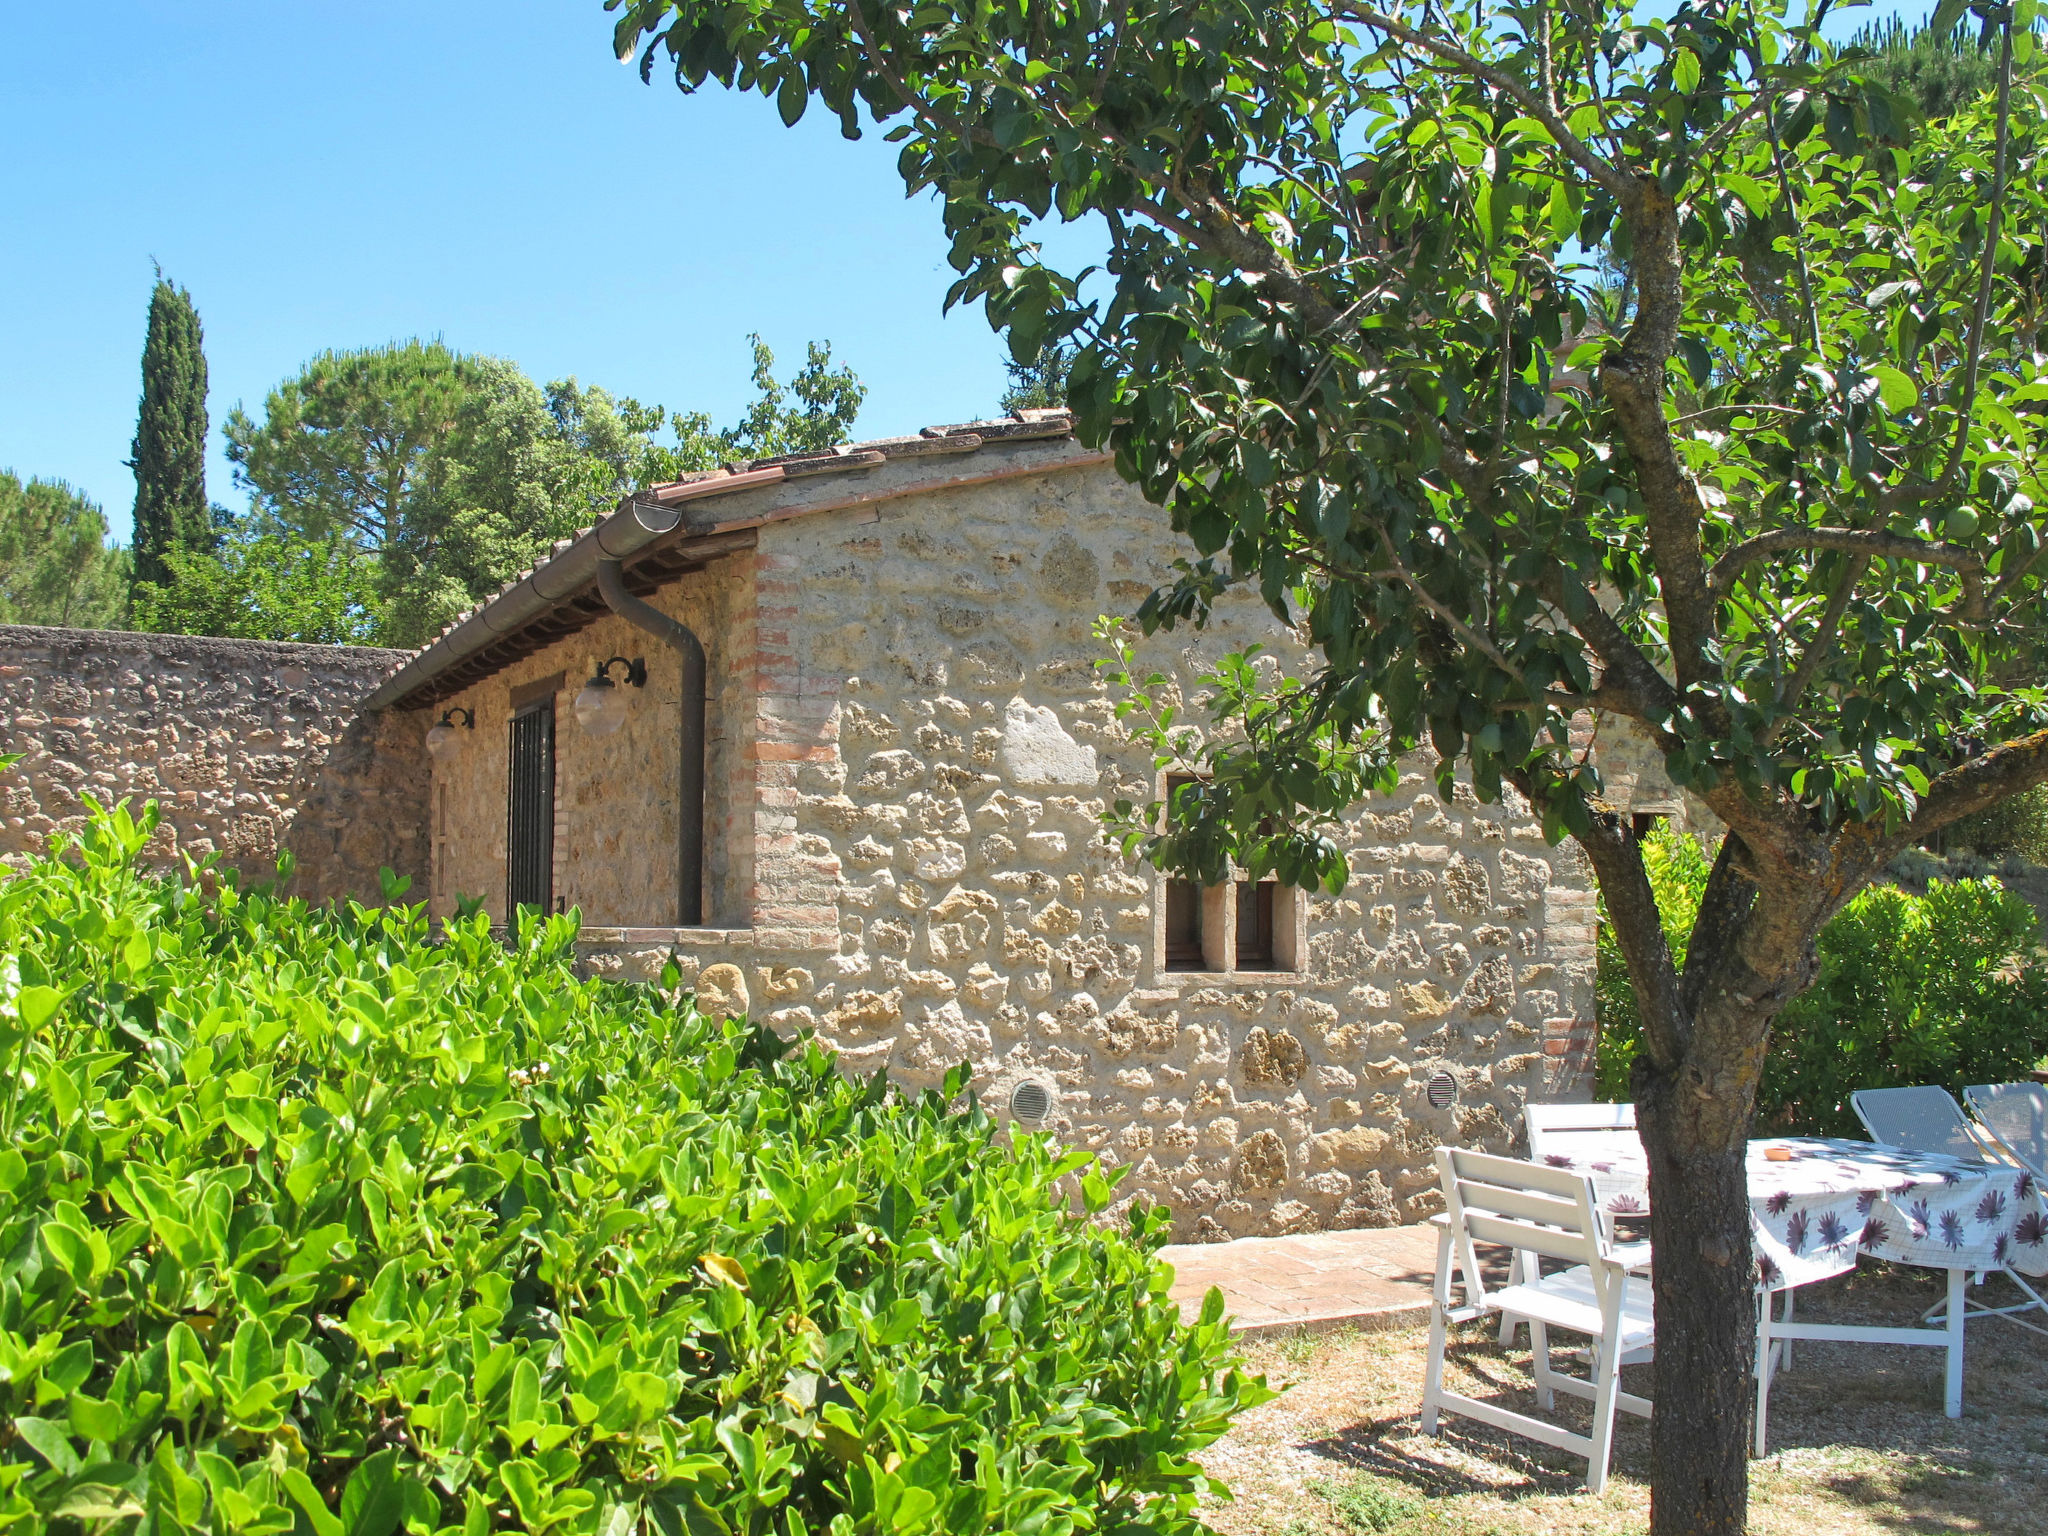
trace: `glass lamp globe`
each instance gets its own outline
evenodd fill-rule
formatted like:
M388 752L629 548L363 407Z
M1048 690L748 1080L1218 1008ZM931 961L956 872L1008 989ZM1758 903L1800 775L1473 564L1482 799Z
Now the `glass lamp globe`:
M625 721L627 704L623 691L607 676L600 674L588 681L573 701L573 712L580 726L590 735L601 736L615 733Z
M425 745L430 756L437 761L445 761L452 757L459 746L459 740L456 728L445 719L430 728L426 734Z

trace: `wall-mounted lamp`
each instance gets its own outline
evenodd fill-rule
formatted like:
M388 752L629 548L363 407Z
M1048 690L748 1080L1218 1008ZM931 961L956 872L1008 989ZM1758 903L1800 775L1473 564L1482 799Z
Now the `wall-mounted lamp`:
M472 709L451 706L426 734L425 743L428 752L436 761L447 760L459 747L460 741L453 718L461 715L463 728L474 730L474 713Z
M573 701L573 711L580 726L590 735L609 735L623 724L627 711L626 697L608 674L614 665L624 667L624 682L635 688L644 688L647 675L644 659L615 656L601 663Z

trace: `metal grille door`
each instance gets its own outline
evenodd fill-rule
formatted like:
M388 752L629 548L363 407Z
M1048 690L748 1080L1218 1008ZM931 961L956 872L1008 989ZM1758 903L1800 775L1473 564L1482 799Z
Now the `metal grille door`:
M554 710L551 700L515 716L511 722L509 760L509 828L508 909L525 905L547 910L552 904L552 861L554 822Z

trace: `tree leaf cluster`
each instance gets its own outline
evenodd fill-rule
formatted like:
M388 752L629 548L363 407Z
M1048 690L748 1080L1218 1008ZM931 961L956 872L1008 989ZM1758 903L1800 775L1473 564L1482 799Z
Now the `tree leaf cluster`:
M2037 665L2035 477L2041 248L2040 84L2021 60L1988 313L1977 315L1993 150L1989 107L1973 105L1934 127L1784 5L1685 4L1664 21L1611 4L1569 10L1509 4L1385 13L1349 3L810 4L803 0L613 0L620 50L667 61L685 90L716 82L830 109L850 134L884 123L911 191L938 188L958 279L950 299L983 302L1021 365L1069 342L1078 349L1066 387L1082 435L1113 447L1119 470L1168 507L1202 562L1143 612L1147 626L1202 620L1216 584L1245 584L1308 633L1329 667L1298 699L1309 721L1380 724L1398 742L1468 763L1482 796L1517 778L1545 804L1553 836L1582 825L1600 779L1573 749L1568 721L1595 697L1652 728L1679 783L1795 802L1821 819L1900 823L1962 739L2019 734L2046 719L2033 693L2002 686ZM1674 649L1650 538L1652 493L1684 502L1704 566L1773 534L1770 558L1738 559ZM1639 275L1620 313L1602 303L1591 252L1634 274L1643 266L1623 204L1649 187L1673 246L1656 279L1682 320L1620 361L1642 292ZM1043 218L1103 220L1110 232L1109 296L1039 260L1031 228ZM1654 416L1631 443L1613 396L1625 373L1640 376ZM1829 603L1853 560L1859 572L1840 614Z
M852 371L832 364L829 346L813 342L805 365L786 387L775 380L773 353L753 336L756 397L738 424L719 430L702 414L676 413L567 378L539 387L512 363L417 339L364 350L325 352L269 393L259 418L238 406L223 423L228 455L251 502L246 514L225 514L205 544L170 551L158 562L160 577L137 587L137 621L162 630L318 642L416 646L636 490L733 461L831 447L845 440L866 391Z
M388 876L386 906L313 910L272 890L242 891L202 866L167 880L137 870L156 817L119 807L0 889L0 1531L358 1535L528 1531L566 1535L1193 1531L1205 1479L1190 1457L1266 1390L1231 1369L1219 1295L1184 1326L1151 1251L1165 1238L1165 1213L1133 1204L1119 1229L1085 1219L1112 1201L1114 1180L1033 1135L1004 1140L964 1090L965 1068L922 1096L843 1078L823 1051L739 1021L711 1021L655 989L580 979L573 970L576 917L525 914L502 939L473 908L437 932Z
M90 628L124 628L129 580L128 552L107 544L108 523L100 508L66 483L31 479L25 483L11 471L0 471L0 622Z
M212 541L213 523L205 485L205 459L208 432L207 373L201 321L189 291L166 280L159 272L151 295L142 365L142 391L130 465L136 476L136 495L133 510L133 581L160 584L168 574L167 557L176 552L204 551Z
M1969 1084L2020 1080L2048 1058L2048 954L2039 943L2040 917L2028 902L1992 878L1932 881L1922 894L1888 883L1859 892L1819 935L1817 979L1780 1014L1763 1066L1757 1109L1759 1130L1766 1133L1862 1137L1849 1097L1858 1090L1933 1084L1958 1095ZM1629 1098L1632 1063L1642 1047L1642 1025L1624 957L1610 930L1603 926L1598 948L1598 1095L1611 1101ZM1644 859L1669 938L1680 961L1708 884L1715 849L1681 832L1659 829L1644 840Z

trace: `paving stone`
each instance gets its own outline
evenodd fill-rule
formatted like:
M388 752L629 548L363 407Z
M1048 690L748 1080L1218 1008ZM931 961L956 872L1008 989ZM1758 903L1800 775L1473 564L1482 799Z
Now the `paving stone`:
M1213 1286L1222 1290L1235 1334L1253 1336L1297 1329L1319 1331L1346 1325L1369 1329L1403 1325L1426 1317L1435 1264L1436 1229L1425 1223L1405 1227L1351 1230L1272 1238L1243 1238L1224 1243L1170 1246L1160 1254L1177 1271L1172 1293L1188 1319L1198 1315L1204 1295Z

